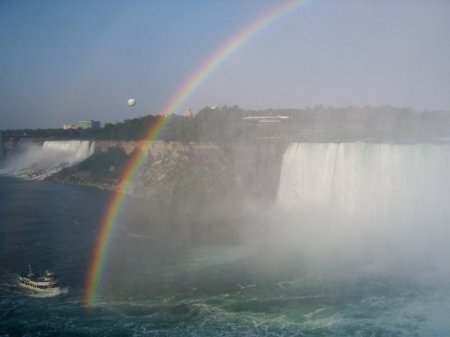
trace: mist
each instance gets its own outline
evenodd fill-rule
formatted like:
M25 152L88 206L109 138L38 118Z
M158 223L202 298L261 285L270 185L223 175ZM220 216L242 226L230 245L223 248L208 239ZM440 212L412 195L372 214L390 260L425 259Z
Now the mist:
M243 235L245 242L256 249L264 263L283 264L286 257L286 268L296 268L292 261L293 256L298 257L298 264L320 266L326 270L340 268L342 272L377 273L396 275L413 275L419 278L446 277L450 276L447 260L450 212L447 205L450 195L450 178L447 171L450 163L450 147L446 144L382 144L360 143L292 143L284 154L276 203L269 209L263 209L253 206L248 207L250 222Z
M37 143L24 143L19 150L10 153L5 159L0 168L0 172L7 174L29 179L41 180L48 177L66 167L74 165L82 161L94 153L94 144L87 141L45 141L42 145Z
M185 194L172 198L159 195L154 198L128 198L119 226L114 236L106 274L109 281L101 291L119 296L126 294L136 296L158 295L176 292L192 295L247 291L253 287L261 291L262 287L284 288L287 283L303 284L300 293L306 284L315 284L321 292L325 289L342 289L332 284L339 278L347 288L356 280L367 278L375 282L381 277L387 284L413 282L441 287L450 276L450 270L447 265L450 210L446 206L450 191L450 180L446 171L450 163L450 147L446 144L401 144L356 142L352 143L290 143L280 162L265 161L267 165L281 168L279 177L270 177L278 187L273 200L263 199L251 194L223 193L205 198L198 195L203 185L189 187ZM258 171L268 172L269 168L260 166L254 169L254 177L259 177ZM262 181L254 179L261 186Z

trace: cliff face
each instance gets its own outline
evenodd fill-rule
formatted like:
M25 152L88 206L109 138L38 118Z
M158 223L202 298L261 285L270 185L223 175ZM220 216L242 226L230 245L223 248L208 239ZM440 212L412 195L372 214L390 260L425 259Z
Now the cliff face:
M154 142L148 149L133 180L128 183L122 180L133 155L142 150L145 144L141 142L103 141L96 141L94 154L78 164L62 170L46 179L62 183L89 186L110 190L119 190L137 198L128 198L134 202L127 202L126 213L131 215L125 222L129 226L133 227L133 231L157 235L185 243L216 240L231 242L237 240L239 228L245 221L245 205L247 200L266 201L275 199L278 184L282 157L286 144L278 143L236 143L219 146L211 143Z
M232 148L231 157L234 163L233 168L233 172L235 188L238 194L247 196L251 198L263 199L267 199L271 200L275 198L278 186L281 168L282 156L289 143L282 142L255 142L253 143L244 143L234 144Z
M134 195L161 198L179 199L182 198L191 198L197 196L207 197L217 193L225 193L229 186L231 180L233 180L230 164L226 159L221 149L215 145L211 144L194 143L190 144L175 142L156 142L149 150L140 169L129 187L129 192Z
M141 166L126 192L136 196L162 199L187 199L198 198L206 200L220 196L236 195L241 199L247 198L270 199L275 198L281 165L281 158L288 144L271 142L251 143L237 143L224 146L220 146L210 143L189 143L156 141L148 150ZM120 183L121 174L124 170L133 152L143 148L144 142L104 141L96 141L94 155L78 165L64 170L55 175L50 179L65 183L96 186L101 188L115 190L125 188Z

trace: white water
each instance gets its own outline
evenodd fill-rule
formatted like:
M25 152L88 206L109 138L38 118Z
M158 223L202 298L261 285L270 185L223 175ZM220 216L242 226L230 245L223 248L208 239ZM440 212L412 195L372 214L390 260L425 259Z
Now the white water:
M83 161L94 153L95 142L85 141L73 141L45 141L42 145L32 144L27 145L20 153L13 154L5 160L5 163L1 172L7 174L29 179L41 180L57 172L66 167L70 167Z
M446 205L442 199L450 196L450 145L421 144L409 145L354 143L300 143L291 144L284 155L278 195L278 203L287 208L305 207L309 208L326 206L347 214L364 213L370 215L385 216L392 215L393 211L403 210L415 214L423 211L424 207L436 209Z
M317 251L329 248L338 249L344 247L356 255L370 253L387 260L393 261L400 256L403 262L415 263L444 261L450 250L448 246L450 214L450 144L382 144L360 143L294 143L289 146L284 155L277 198L278 207L285 215L285 222L295 223L297 231L288 228L286 236L302 238L297 241L301 245L314 247Z
M30 297L39 298L44 298L53 297L61 295L66 294L69 292L69 287L65 287L63 288L59 288L52 290L47 291L42 293L31 293L31 291L29 295Z

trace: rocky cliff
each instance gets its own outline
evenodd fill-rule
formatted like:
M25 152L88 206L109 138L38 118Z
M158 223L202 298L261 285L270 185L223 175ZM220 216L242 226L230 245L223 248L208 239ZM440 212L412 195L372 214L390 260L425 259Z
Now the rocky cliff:
M238 143L221 146L210 143L186 143L157 141L150 147L136 176L126 189L126 193L139 198L127 205L127 209L133 216L134 230L148 232L148 221L161 224L153 227L162 231L161 235L166 235L184 242L208 240L234 241L238 231L232 228L244 222L245 206L247 201L267 202L275 199L281 167L281 158L287 144L277 143ZM94 154L78 165L64 169L49 179L68 184L88 185L111 190L122 190L121 177L133 153L144 145L139 142L100 142L96 141Z
M193 195L205 198L234 194L242 198L272 199L275 195L280 171L281 159L287 144L276 142L237 143L224 146L220 146L210 143L189 143L157 141L148 149L143 162L134 180L130 184L126 192L136 196L145 197L170 198L188 198ZM49 179L65 183L96 186L100 188L114 190L123 188L121 184L121 175L134 151L140 150L145 146L143 142L129 141L96 141L94 155L78 165L65 169Z

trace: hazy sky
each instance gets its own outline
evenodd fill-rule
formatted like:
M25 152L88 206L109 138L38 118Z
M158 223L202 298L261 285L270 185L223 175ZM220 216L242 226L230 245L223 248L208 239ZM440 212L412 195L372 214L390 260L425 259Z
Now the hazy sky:
M193 72L219 47L250 24L283 2L272 0L150 0L146 1L0 0L0 129L14 128L57 127L84 119L95 119L103 122L112 122L143 115L160 113L168 101ZM326 106L373 105L388 104L419 109L450 110L450 1L378 0L312 0L267 26L221 63L187 100L184 106L190 106L194 112L208 105L238 105L244 108L299 108L321 104ZM126 103L129 97L136 97L138 104L130 109Z

